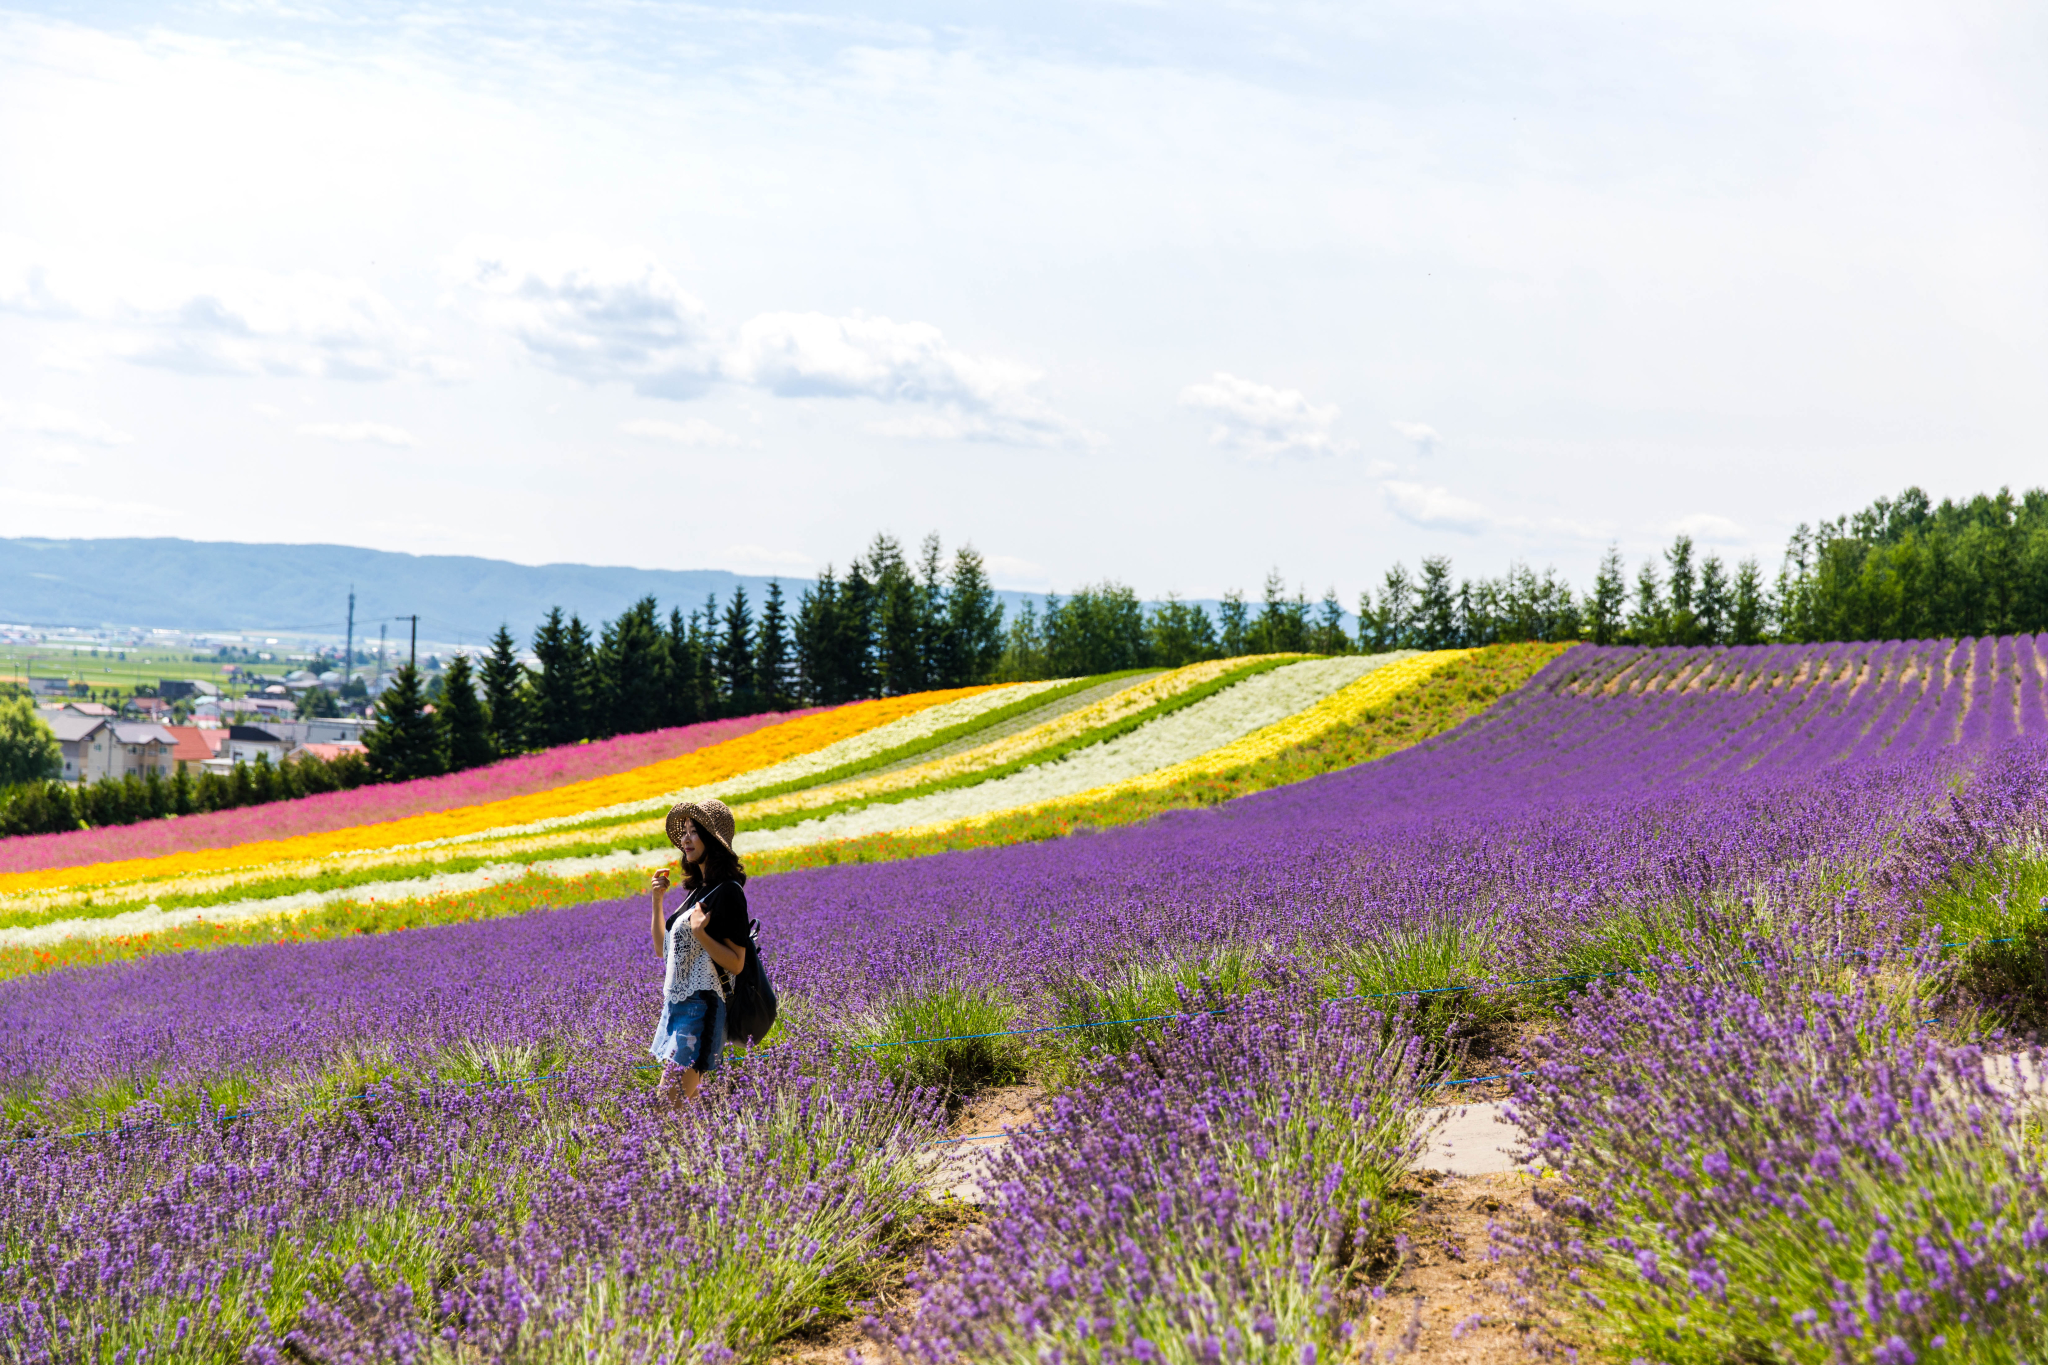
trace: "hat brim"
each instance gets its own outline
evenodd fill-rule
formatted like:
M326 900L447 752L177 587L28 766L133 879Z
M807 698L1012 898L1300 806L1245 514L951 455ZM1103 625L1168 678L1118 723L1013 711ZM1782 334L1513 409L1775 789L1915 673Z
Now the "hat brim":
M678 852L682 851L681 839L683 824L693 822L707 842L714 843L730 856L738 857L732 845L719 831L703 810L695 802L685 802L673 807L666 818L665 826L667 837Z

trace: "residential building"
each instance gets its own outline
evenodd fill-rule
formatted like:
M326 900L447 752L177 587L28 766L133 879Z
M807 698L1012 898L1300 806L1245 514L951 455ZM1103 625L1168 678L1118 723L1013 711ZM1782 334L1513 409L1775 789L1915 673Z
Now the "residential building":
M130 775L145 777L151 772L168 777L173 770L172 755L178 741L165 727L147 722L127 722L65 710L43 715L59 742L63 763L63 781L85 784L107 778L118 780Z
M183 769L195 775L215 756L221 743L225 741L228 732L220 727L167 726L177 743L171 757L174 769Z

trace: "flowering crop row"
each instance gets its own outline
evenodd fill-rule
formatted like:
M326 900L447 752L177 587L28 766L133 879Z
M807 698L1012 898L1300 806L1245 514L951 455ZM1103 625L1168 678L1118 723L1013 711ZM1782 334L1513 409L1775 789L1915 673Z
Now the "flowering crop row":
M1350 656L1295 663L1247 678L1205 699L1146 723L1125 736L1087 747L1054 762L1037 763L1005 776L890 803L881 802L780 828L742 830L736 847L747 853L896 830L914 829L1032 805L1156 771L1218 747L1298 712L1391 660L1394 655Z
M817 713L805 710L721 720L541 751L452 775L323 794L255 807L60 834L16 837L0 841L0 874L141 860L171 854L338 830L479 805L639 769Z
M1197 751L1193 756L1138 769L1124 777L1043 804L1047 811L1090 808L1132 793L1165 789L1193 779L1260 762L1357 721L1365 713L1413 686L1440 668L1472 653L1467 650L1451 650L1401 657L1397 655L1374 656L1381 664L1316 702L1259 726L1261 712L1249 698L1231 720L1260 727ZM1000 810L900 830L911 837L940 834L963 823L985 823ZM1171 741L1154 743L1157 749L1166 749Z
M784 1049L733 1069L684 1117L658 1113L642 1095L620 1095L613 1072L557 1063L545 1087L382 1086L338 1111L135 1129L117 1139L0 1147L0 1354L11 1360L162 1359L268 1362L291 1360L664 1360L708 1364L755 1356L838 1301L903 1228L917 1195L916 1149L943 1128L937 1099L803 1049Z
M1540 1196L1546 1211L1501 1238L1526 1286L1543 1289L1564 1318L1616 1356L1706 1362L1746 1358L1828 1365L1840 1360L2018 1362L2037 1360L2048 1346L2048 1163L2038 1132L2040 1057L1996 1059L1942 1042L1923 1022L1924 1007L1871 979L1842 981L1838 964L1797 963L1764 945L1740 980L1683 978L1625 986L1568 1018L1558 1036L1539 1044L1539 1065L1515 1082L1512 1109L1533 1147L1566 1177Z
M634 801L657 800L668 792L701 786L771 766L961 696L958 689L858 703L788 721L661 762L544 791L370 825L163 856L0 875L0 895L67 885L95 885L322 857L339 853L408 846L484 831L574 816Z
M816 806L867 800L1024 761L1045 750L1076 740L1192 691L1227 674L1282 656L1255 656L1197 663L1134 683L1090 705L1070 711L1002 739L938 760L893 770L864 778L746 804L744 816L758 820Z

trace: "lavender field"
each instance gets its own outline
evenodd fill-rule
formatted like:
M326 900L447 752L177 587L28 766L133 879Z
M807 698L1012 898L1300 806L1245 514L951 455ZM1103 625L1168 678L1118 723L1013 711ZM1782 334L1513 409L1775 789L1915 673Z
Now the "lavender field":
M1031 1157L974 1254L1046 1293L939 1294L929 1321L876 1328L914 1359L1286 1359L1341 1343L1345 1277L1386 1217L1370 1204L1408 1161L1431 1081L1478 1062L1441 1035L1451 1019L1482 1048L1524 1032L1590 1040L1650 1071L1680 1065L1708 1114L1714 1066L1753 1066L1651 1017L1756 1014L1793 1105L1774 1148L1716 1153L1743 1169L1834 1152L1863 1221L1797 1190L1741 1206L1753 1239L1776 1217L1788 1247L1824 1217L1866 1257L1895 1184L1934 1164L2010 1171L1996 1215L1945 1254L1992 1267L1946 1299L1909 1274L1850 1291L1813 1277L1744 1357L1740 1331L1627 1348L1669 1359L1939 1359L1991 1321L2032 1331L2041 1164L2035 1120L1945 1110L1910 1129L1924 1162L1883 1126L1842 1127L1906 1070L1940 1073L1957 1022L2012 1012L1996 997L1925 1011L1980 949L1928 945L1998 937L2032 943L2048 882L2048 638L1691 650L1575 649L1471 725L1378 762L1152 824L1038 844L777 876L751 886L792 1042L747 1062L683 1125L656 1123L629 1068L643 1059L659 979L638 900L350 941L228 950L0 983L0 1090L11 1141L0 1158L4 1350L21 1359L106 1359L139 1346L215 1359L637 1358L757 1356L811 1314L841 1311L914 1202L907 1151L940 1131L936 1089L1030 1074L1067 1088L1058 1123L1088 1159ZM1285 1078L1217 1080L1207 1043L1156 1047L1131 1027L863 1051L861 1045L1161 1013L1206 993L1287 1001L1294 1033L1336 1030L1380 1059L1328 1078L1316 1106L1284 1103ZM1317 1112L1367 1113L1378 1137L1336 1164L1375 1167L1372 1189L1339 1182L1255 1237L1216 1210L1280 1171L1313 1186L1331 1167L1222 1161L1234 1142L1285 1151ZM1606 1145L1542 1080L1523 1094L1533 1140L1615 1190L1640 1166L1704 1160L1717 1119L1673 1115L1657 1146ZM1642 1295L1674 1272L1708 1298L1742 1287L1700 1269L1715 1235L1696 1231L1681 1271L1611 1257L1579 1330L1625 1337L1628 1322L1707 1321L1688 1299ZM1216 1118L1138 1176L1119 1177L1115 1142L1082 1134L1189 1088L1214 1091ZM1514 1243L1534 1279L1610 1224L1657 1223L1670 1192L1649 1173L1629 1204L1565 1204ZM1087 1264L1109 1229L1160 1273L1087 1289L1052 1292L1062 1254ZM1317 997L1477 987L1399 1022L1351 1004L1326 1017ZM1720 995L1679 1002L1656 975L1595 981L1596 974L1677 966ZM1305 1255L1336 1298L1283 1304ZM726 1144L774 1178L710 1170L703 1144ZM48 1133L118 1118L134 1127L117 1138L47 1140ZM1159 1217L1119 1222L1107 1191L1151 1201ZM691 1197L651 1213L650 1170ZM760 1309L735 1286L757 1272L781 1286ZM1229 1239L1267 1248L1222 1274ZM1286 1050L1266 1016L1245 1049ZM555 1079L510 1089L454 1086L540 1074ZM1049 1204L1051 1187L1075 1187L1072 1217ZM578 1223L558 1190L597 1210ZM223 1127L206 1114L257 1110Z

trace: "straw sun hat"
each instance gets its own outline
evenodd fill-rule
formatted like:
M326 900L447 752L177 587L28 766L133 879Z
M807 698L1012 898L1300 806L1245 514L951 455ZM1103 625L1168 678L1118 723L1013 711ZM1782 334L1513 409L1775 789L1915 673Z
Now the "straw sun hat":
M712 798L699 801L687 801L676 804L667 815L665 824L667 837L680 852L684 822L693 822L705 838L720 845L729 856L735 856L733 846L735 819L729 807L721 800Z

